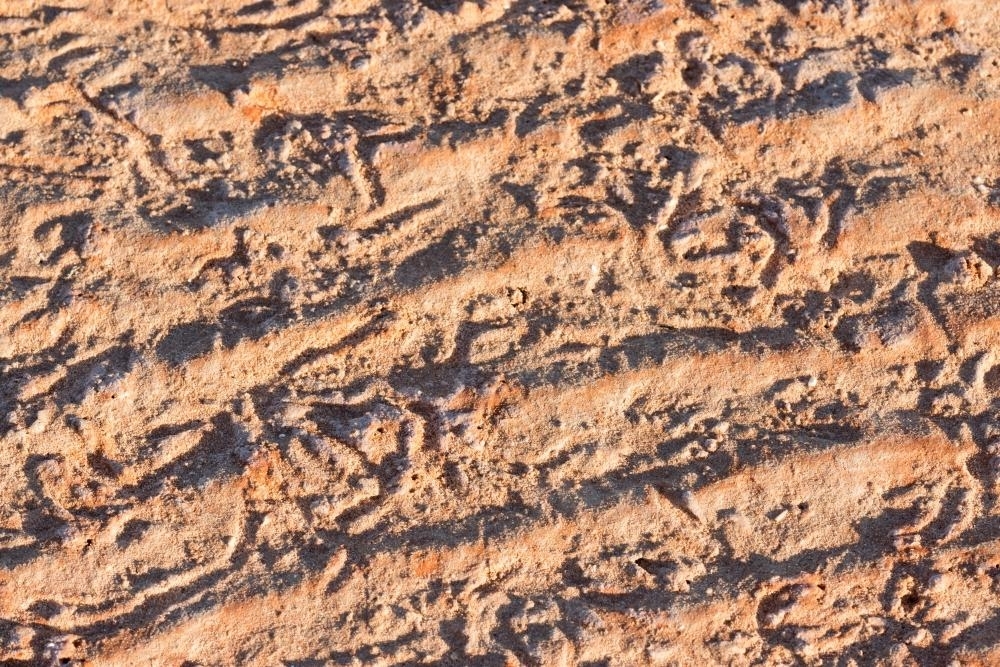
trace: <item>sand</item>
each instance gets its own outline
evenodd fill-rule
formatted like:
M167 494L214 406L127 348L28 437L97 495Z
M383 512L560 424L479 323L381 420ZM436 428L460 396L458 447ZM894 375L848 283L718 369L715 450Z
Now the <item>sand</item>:
M564 0L349 0L6 2L0 2L0 659L4 665L844 665L1000 665L1000 422L1000 45L1000 3L965 0Z

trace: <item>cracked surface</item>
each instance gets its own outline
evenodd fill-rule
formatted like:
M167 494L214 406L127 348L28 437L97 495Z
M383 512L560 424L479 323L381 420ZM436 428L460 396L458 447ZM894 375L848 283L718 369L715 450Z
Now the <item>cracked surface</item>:
M1000 141L1000 6L956 0L495 1L405 0L27 3L0 5L0 467L0 660L12 665L706 665L986 665L1000 663L999 589L1000 331Z

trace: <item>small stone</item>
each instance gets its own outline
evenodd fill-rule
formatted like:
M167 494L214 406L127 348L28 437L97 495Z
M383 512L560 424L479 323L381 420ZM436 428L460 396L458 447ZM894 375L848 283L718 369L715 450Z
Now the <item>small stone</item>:
M455 466L450 472L450 480L452 485L457 491L462 492L466 491L469 486L469 478L466 472L460 466Z
M51 409L45 408L38 411L33 422L28 428L28 432L32 434L38 434L43 433L52 421L53 414Z
M55 458L46 458L38 464L35 470L36 474L40 480L47 481L55 481L63 475L63 466L59 460Z
M310 506L310 510L315 517L322 518L327 517L333 509L328 499L323 498L313 502Z
M300 403L287 403L284 408L282 415L285 423L292 424L300 421L305 418L311 408L309 405Z
M976 357L973 365L971 386L977 390L981 390L985 388L985 379L987 374L994 366L996 362L996 357L992 351L987 350Z
M55 636L44 644L43 656L46 660L48 664L68 664L76 655L79 649L83 644L83 639L75 635L68 634Z
M933 640L931 633L925 628L917 628L906 638L906 643L913 646L924 647L928 646Z
M721 421L713 427L712 432L714 435L721 436L728 434L731 424L727 421Z
M974 287L980 287L993 278L994 274L993 268L975 252L968 251L955 257L945 265L944 270L945 279L950 283L969 288Z
M583 627L598 630L602 629L606 626L600 616L594 611L588 607L581 607L575 610L574 620Z
M921 539L920 535L899 535L894 538L894 548L898 551L903 551L911 548L915 548L921 546Z
M57 529L55 532L57 538L61 543L66 544L70 543L80 536L80 532L74 525L66 524Z
M964 632L967 626L961 621L956 621L945 625L939 632L937 638L939 642L944 643L950 642Z
M373 497L379 495L380 486L378 480L374 478L369 477L363 478L358 482L358 489L361 493L361 494L369 497Z
M690 219L680 223L670 237L668 242L671 251L679 256L683 256L697 247L702 241L702 236L696 219ZM672 206L666 206L667 211L661 211L659 217L664 221L660 224L666 229L666 224L678 202L674 201Z
M767 628L773 629L777 627L782 621L788 612L783 609L766 614L763 618L763 625Z
M787 509L781 509L777 514L773 515L772 519L775 523L779 523L785 520L789 514Z
M650 644L647 649L647 654L650 661L655 664L664 664L671 660L675 657L675 649L669 644Z
M238 460L244 463L249 463L253 457L254 452L253 448L247 445L241 445L235 448L234 453Z
M911 654L905 643L897 642L890 647L889 656L890 664L908 664L911 660Z
M7 658L17 658L17 653L26 649L30 649L31 643L35 637L35 632L31 627L20 625L12 625L3 637L2 646L6 650L6 654L0 654Z
M704 522L704 514L703 509L698 501L692 491L688 489L682 492L679 498L681 506L693 517L700 522Z

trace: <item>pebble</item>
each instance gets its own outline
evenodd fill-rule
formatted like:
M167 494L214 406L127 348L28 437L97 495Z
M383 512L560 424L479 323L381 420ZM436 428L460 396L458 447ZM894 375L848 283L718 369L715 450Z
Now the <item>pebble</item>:
M57 458L46 458L37 465L35 471L39 479L49 481L57 479L62 476L64 471L62 463Z
M902 551L911 548L915 548L921 546L921 539L920 535L901 535L895 537L893 541L894 548L898 551Z
M67 544L76 540L81 534L79 530L74 526L70 524L65 524L56 529L55 534L58 540L63 544Z
M652 644L647 647L647 654L650 661L656 664L662 664L668 662L676 655L674 647L669 644Z
M989 453L990 457L988 466L989 476L994 485L1000 483L1000 441L989 445L986 452Z
M714 435L721 436L728 434L730 427L730 423L727 421L721 421L713 427L712 432Z
M693 517L700 522L704 522L704 512L702 507L691 490L685 490L680 495L680 502L683 508Z
M764 627L772 629L777 627L782 621L787 614L787 610L782 609L767 614L762 618Z
M15 650L29 648L33 639L35 638L35 632L31 627L20 625L16 625L11 627L6 636L2 639L6 648Z
M933 640L931 633L925 628L917 628L907 637L906 642L907 644L922 647L929 645Z
M460 467L456 466L451 472L450 478L453 486L457 491L462 492L466 491L469 486L469 478L466 472Z
M518 306L523 305L526 301L526 293L524 289L516 288L509 291L509 301L511 306Z
M283 418L286 423L293 423L298 422L305 418L308 413L311 409L311 406L307 404L297 403L287 403L284 408L283 413Z
M944 266L945 280L963 287L980 287L994 277L994 270L987 262L974 252L969 252L955 257Z
M28 432L32 434L39 434L44 432L51 422L53 414L51 409L46 408L38 411L36 415L35 419L28 429Z
M310 510L314 516L321 518L328 516L332 512L332 507L330 503L326 498L322 498L313 502L310 506Z
M574 619L578 624L584 627L594 629L602 629L606 626L600 616L594 611L588 607L580 607L575 610Z

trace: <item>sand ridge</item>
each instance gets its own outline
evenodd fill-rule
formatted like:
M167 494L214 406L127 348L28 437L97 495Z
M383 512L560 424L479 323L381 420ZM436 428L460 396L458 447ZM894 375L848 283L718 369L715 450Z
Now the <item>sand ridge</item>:
M564 1L308 0L39 3L0 2L0 458L0 662L12 665L991 665L1000 661L998 509L1000 332L999 5L955 0Z

